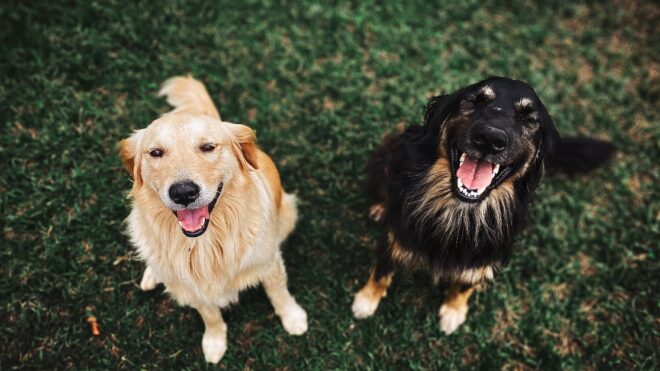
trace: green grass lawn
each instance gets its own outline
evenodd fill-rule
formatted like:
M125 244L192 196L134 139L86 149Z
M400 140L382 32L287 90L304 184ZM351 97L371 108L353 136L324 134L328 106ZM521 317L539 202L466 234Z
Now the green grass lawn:
M435 369L482 368L599 369L660 367L659 243L660 239L660 158L658 4L651 1L534 5L532 1L494 2L486 7L473 0L454 4L406 1L406 6L359 1L339 4L257 1L209 4L113 1L4 1L0 6L0 196L2 239L0 256L0 368L206 368L201 350L202 322L194 310L179 307L160 290L144 294L137 287L144 265L135 260L123 229L131 183L118 158L116 143L169 109L155 94L160 83L173 75L191 73L205 82L225 120L247 124L257 131L259 143L278 163L286 189L299 194L301 217L297 229L283 248L293 294L309 313L310 329L303 337L287 336L261 288L242 292L240 303L224 311L230 347L218 367L228 369ZM469 320L451 337L440 332L437 315L442 293L423 273L400 273L374 318L357 322L350 314L352 296L366 279L378 228L368 221L362 187L365 159L384 134L403 124L420 123L426 99L442 91L451 91L493 74L524 79L537 89L563 134L588 134L613 141L621 150L612 164L587 178L549 177L535 196L529 226L517 240L514 257L489 288L473 297ZM98 318L103 335L93 338L85 320L91 313Z

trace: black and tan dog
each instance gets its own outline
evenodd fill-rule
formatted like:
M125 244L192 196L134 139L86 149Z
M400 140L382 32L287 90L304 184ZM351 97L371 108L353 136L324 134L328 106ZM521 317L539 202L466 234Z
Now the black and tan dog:
M464 88L453 94L435 97L428 103L423 126L410 126L402 133L387 137L369 160L367 188L372 204L370 216L386 225L386 232L376 251L376 264L366 285L357 293L352 307L355 317L364 318L372 315L389 287L396 266L428 270L436 281L443 280L449 284L440 313L441 329L449 335L466 319L468 299L474 288L492 279L494 273L510 258L513 238L522 225L529 197L540 182L545 167L555 167L570 173L588 172L611 158L615 150L611 144L590 139L560 138L553 122L544 105L531 87L520 81L494 77Z

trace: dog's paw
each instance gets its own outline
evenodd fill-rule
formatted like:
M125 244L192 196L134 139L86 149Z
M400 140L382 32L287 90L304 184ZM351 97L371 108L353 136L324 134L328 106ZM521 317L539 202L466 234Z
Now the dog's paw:
M212 332L206 332L203 337L202 344L203 351L205 358L206 362L213 363L218 363L224 355L227 348L226 334L220 334Z
M464 308L457 308L442 304L439 312L440 318L440 326L442 331L447 335L453 333L466 319L468 309L466 305Z
M380 222L383 218L385 214L385 208L383 204L376 204L372 206L371 206L369 210L369 218L376 222Z
M144 291L149 291L154 289L159 283L151 268L147 267L144 272L140 285L141 290Z
M367 294L361 291L356 294L354 301L352 305L352 310L355 318L362 319L369 317L374 314L379 304L380 300L376 299L372 296Z
M292 335L301 335L305 333L308 328L307 319L307 315L304 309L297 304L290 307L285 313L281 315L281 319L283 326L288 333Z

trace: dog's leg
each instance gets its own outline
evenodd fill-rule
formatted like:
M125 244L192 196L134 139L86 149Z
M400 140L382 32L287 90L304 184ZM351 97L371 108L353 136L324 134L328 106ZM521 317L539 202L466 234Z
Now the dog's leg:
M217 307L204 305L196 307L196 308L201 316L205 325L205 330L202 341L202 346L204 355L207 362L214 363L218 363L223 356L227 348L227 343L226 334L227 328L220 311Z
M360 319L369 317L375 312L381 299L386 296L387 290L391 284L394 272L394 265L388 253L381 243L377 251L377 256L376 265L371 273L367 283L356 295L352 306L352 310L355 317Z
M147 266L144 272L140 285L141 290L144 291L148 291L153 289L160 283L154 273L150 266Z
M305 311L296 301L290 293L287 287L287 276L282 258L278 255L269 275L265 277L262 281L263 286L274 308L276 313L280 318L284 328L289 334L296 335L301 335L307 331L307 315Z
M468 300L474 289L474 287L456 283L451 283L446 292L444 301L439 311L441 330L448 335L455 331L465 320L468 310Z

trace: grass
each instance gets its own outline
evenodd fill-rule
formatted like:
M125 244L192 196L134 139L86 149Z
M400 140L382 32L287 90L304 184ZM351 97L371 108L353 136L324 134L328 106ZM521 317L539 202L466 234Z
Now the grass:
M569 369L660 368L660 325L658 242L660 238L660 139L657 26L660 7L652 1L567 3L520 1L490 3L472 0L451 4L416 1L397 6L394 2L290 2L255 1L218 3L87 1L11 1L0 4L0 113L2 132L0 139L0 195L2 242L0 250L0 368L205 368L201 348L202 323L193 309L180 308L161 291L142 293L136 287L144 265L134 259L122 225L128 211L129 178L121 167L115 144L168 109L155 95L159 84L172 75L191 73L205 82L226 120L245 123L257 130L260 145L277 161L286 188L302 199L300 224L284 248L292 292L309 312L310 330L303 338L286 335L261 288L242 292L240 303L223 312L229 327L229 347L219 369L451 369L460 368ZM515 256L490 288L473 298L468 322L453 336L442 336L436 318L442 295L423 273L400 274L374 318L355 321L350 312L351 297L365 281L378 228L368 222L361 188L365 159L383 135L402 123L419 123L426 99L441 91L451 91L493 74L524 79L536 88L563 133L593 135L613 141L621 150L613 164L587 178L549 177L534 199L529 227L517 240ZM103 335L92 338L85 318L92 313L98 318Z

